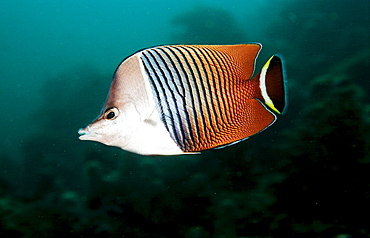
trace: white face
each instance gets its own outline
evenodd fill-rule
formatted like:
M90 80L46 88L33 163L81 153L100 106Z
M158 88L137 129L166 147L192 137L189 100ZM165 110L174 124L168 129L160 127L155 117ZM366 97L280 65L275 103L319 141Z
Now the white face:
M167 155L184 154L181 150L170 137L168 132L161 121L156 109L154 107L149 114L143 113L132 103L126 103L121 109L116 107L109 107L105 109L100 117L84 129L79 129L80 140L88 140L95 141L112 146L116 146L128 151L144 155Z
M116 146L128 151L145 155L157 155L184 154L171 138L169 134L161 120L155 105L154 97L146 75L144 74L139 52L129 58L122 63L117 70L102 114L93 122L85 128L79 130L80 140L87 140L96 141L107 145Z
M100 142L107 145L116 146L125 149L128 145L130 143L130 139L133 135L137 129L141 121L139 112L136 109L133 103L124 103L121 108L113 107L105 108L101 116L87 127L79 130L80 137L78 138L81 140L90 140Z

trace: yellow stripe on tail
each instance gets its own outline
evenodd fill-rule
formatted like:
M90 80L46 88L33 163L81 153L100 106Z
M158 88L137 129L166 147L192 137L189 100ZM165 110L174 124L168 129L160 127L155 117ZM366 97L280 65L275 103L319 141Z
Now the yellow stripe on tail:
M259 79L261 92L264 103L277 114L284 114L287 107L285 79L285 75L284 64L281 56L273 55L265 64L262 68L260 73L260 77Z

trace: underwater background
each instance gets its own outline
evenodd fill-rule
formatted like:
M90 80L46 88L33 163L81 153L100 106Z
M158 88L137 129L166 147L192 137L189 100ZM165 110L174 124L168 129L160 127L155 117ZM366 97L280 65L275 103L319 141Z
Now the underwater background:
M324 237L346 238L370 237L370 65L369 31L370 27L370 0L346 1L311 0L307 1L273 0L249 1L245 0L133 1L9 0L2 0L0 11L0 71L1 75L0 96L1 124L0 137L0 237L102 237L199 238ZM257 62L257 69L273 54L278 52L284 55L288 75L289 107L286 115L280 117L271 128L236 145L219 150L211 150L198 155L153 157L140 156L98 143L79 141L77 131L99 113L107 94L114 70L124 58L142 48L166 44L234 44L260 41L264 46Z

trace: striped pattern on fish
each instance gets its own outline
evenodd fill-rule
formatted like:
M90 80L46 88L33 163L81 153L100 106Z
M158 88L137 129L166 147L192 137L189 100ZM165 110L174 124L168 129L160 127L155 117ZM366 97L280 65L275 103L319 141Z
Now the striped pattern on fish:
M261 49L261 44L257 43L237 45L179 45L159 46L139 51L122 61L116 70L106 102L100 116L85 128L79 130L80 140L94 140L108 145L117 146L125 150L144 155L170 155L196 153L209 149L222 147L236 143L262 131L274 123L277 114L282 114L287 110L284 65L281 56L275 54L265 63L260 72L253 76L257 57Z
M180 46L164 46L143 50L141 57L153 90L162 121L173 139L183 151L198 151L224 145L250 136L250 130L248 130L248 114L251 108L244 102L249 98L254 97L252 89L258 81L246 81L254 71L249 69L250 74L246 73L248 68L243 70L235 59L226 52L214 50L215 46L202 47L178 45ZM276 120L272 113L265 113L264 117L269 117L267 124L271 124ZM256 46L256 55L259 50Z

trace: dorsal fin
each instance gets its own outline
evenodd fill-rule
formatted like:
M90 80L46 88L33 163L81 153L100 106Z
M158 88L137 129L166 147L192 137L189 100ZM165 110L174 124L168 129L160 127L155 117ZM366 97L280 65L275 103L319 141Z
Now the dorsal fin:
M237 77L245 80L251 78L254 72L255 67L256 59L262 47L262 45L258 43L254 43L250 44L226 45L195 45L191 47L211 49L224 54L226 57L230 57L235 64L233 68L240 71L233 71L239 76Z

